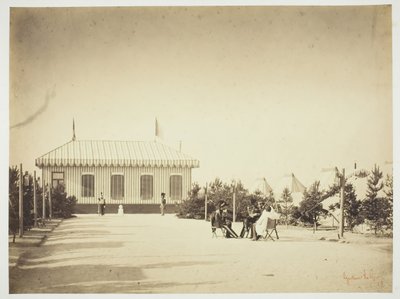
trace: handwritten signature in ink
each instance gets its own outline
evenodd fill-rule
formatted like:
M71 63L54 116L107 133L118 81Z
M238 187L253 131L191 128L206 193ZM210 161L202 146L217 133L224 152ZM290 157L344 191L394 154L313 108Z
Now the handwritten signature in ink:
M346 281L347 285L350 285L350 283L355 281L362 280L367 280L375 282L377 282L380 287L384 286L383 285L383 281L380 276L375 275L372 270L368 271L365 270L365 269L358 275L350 275L345 272L343 272L343 279Z

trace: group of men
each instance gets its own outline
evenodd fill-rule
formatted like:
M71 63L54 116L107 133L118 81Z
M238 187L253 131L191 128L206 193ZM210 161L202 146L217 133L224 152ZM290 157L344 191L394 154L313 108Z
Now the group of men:
M241 239L250 234L250 238L255 241L259 239L265 232L267 225L269 219L279 219L280 215L273 210L271 206L258 202L256 206L251 205L247 207L247 214L243 221L243 226L240 235ZM212 231L215 232L217 228L224 229L226 239L227 238L239 238L239 235L232 229L232 219L227 211L228 206L225 201L221 201L218 205L217 209L211 214L211 221ZM102 192L98 202L98 215L104 215L105 213L106 202L103 196ZM164 215L166 203L165 193L161 192L161 198L160 211L162 216Z
M256 206L251 205L247 207L247 214L243 221L243 226L240 235L241 238L244 238L245 236L250 237L253 241L257 241L265 232L268 224L268 219L273 219L271 220L279 219L279 214L274 211L272 207L267 204L263 204L262 202L258 202ZM225 238L237 238L239 237L236 233L232 228L232 220L229 215L227 209L227 204L223 201L221 201L218 206L216 210L211 214L211 223L212 231L215 232L217 228L221 228L225 230Z
M106 202L102 192L99 198L98 199L98 209L97 213L102 216L105 214ZM165 193L163 191L161 194L161 198L160 211L162 216L164 216L166 203Z

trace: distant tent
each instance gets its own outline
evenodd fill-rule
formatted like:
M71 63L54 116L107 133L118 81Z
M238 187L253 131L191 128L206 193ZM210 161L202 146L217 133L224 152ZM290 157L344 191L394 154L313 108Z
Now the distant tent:
M354 170L350 172L346 172L346 182L352 184L356 194L358 200L364 200L367 191L368 185L368 179L370 171L363 169L358 170ZM322 170L320 177L320 186L321 190L328 190L331 186L335 185L339 185L338 168L333 168L335 169ZM329 210L329 206L340 202L340 191L334 196L330 197L326 199L322 202L323 209ZM391 174L391 167L390 163L385 163L384 167L380 168L383 173L383 183L386 178L386 174ZM335 217L335 221L331 222L334 223L339 219L340 213L339 208L334 211L330 211L331 215ZM385 187L379 191L377 195L379 197L385 197ZM327 218L323 224L329 224L332 220Z
M339 209L334 210L336 211L331 211L329 208L330 206L340 202L340 194L338 193L334 196L332 196L322 201L322 205L323 209L324 209L330 212L336 219L336 220L339 219Z
M302 199L302 197L303 193L306 188L297 178L293 173L290 173L292 174L286 175L280 180L276 186L275 191L274 190L276 199L280 199L284 189L288 188L291 193L293 200L293 204L297 207Z
M339 170L335 167L336 168L324 169L322 170L320 174L318 179L320 183L320 189L323 190L327 191L330 187L337 185L339 185L340 181L338 174Z
M338 192L333 196L329 197L322 201L322 208L330 212L330 216L320 220L321 225L333 226L338 224L339 219L340 215L340 209L333 210L329 210L330 206L334 205L340 202L340 193ZM331 187L340 185L339 171L337 167L334 168L326 169L322 170L319 177L320 186L320 190L324 191L328 191Z
M270 185L268 183L265 177L261 178L258 178L254 183L251 189L252 193L256 193L257 191L264 195L264 196L268 196L272 191L272 189Z
M354 170L346 173L346 179L347 183L351 183L353 185L358 200L363 200L366 195L368 184L368 179L370 171L363 169L358 170ZM335 169L323 170L320 175L320 186L321 190L328 190L331 186L335 185L339 185L339 177L337 176L338 170L337 168L333 168ZM384 165L387 167L380 168L383 173L383 183L386 179L386 174L391 174L390 166ZM385 197L385 192L384 194L385 187L378 192L378 197ZM334 199L331 198L324 200L328 203ZM339 193L333 198L339 198ZM322 203L325 205L327 203Z
M347 175L347 181L353 184L358 200L363 200L366 196L367 191L368 187L368 179L371 172L370 170L374 167L372 165L369 170L365 169L361 169L355 170ZM393 176L393 163L389 161L385 161L376 165L380 167L379 168L383 175L382 181L384 184L388 175ZM377 197L386 197L385 190L388 188L385 186L378 192Z
M362 200L365 198L367 190L368 184L368 177L362 178L358 178L354 176L353 176L349 178L348 177L347 182L352 184L356 194L358 200ZM377 193L380 195L382 195L382 190Z
M277 186L276 191L282 192L285 188L287 188L293 193L299 193L297 192L303 193L306 188L305 187L296 177L292 172L291 174L287 175L286 175L278 182Z
M337 167L333 167L335 168L322 169L319 175L318 182L319 180L319 189L322 191L328 191L332 187L340 184L340 179L338 175L339 172ZM332 216L337 220L339 216L338 210L331 212L329 209L330 206L335 204L340 201L339 192L336 195L329 197L322 201L322 207L326 210L330 211ZM331 219L326 219L324 220L319 220L323 222L323 223L328 225L333 223Z
M368 187L368 176L364 177L358 177L353 175L347 178L347 182L352 184L355 190L356 195L358 200L362 200L365 199ZM386 195L384 191L386 190L386 186L385 186L380 190L378 192L377 197L385 197ZM383 179L380 181L385 182L386 180L386 176L384 173Z

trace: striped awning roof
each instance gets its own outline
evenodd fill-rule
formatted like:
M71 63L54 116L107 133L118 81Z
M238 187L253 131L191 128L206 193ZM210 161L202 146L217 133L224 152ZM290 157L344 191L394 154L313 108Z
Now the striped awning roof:
M121 166L154 167L188 167L192 168L199 167L199 161L173 148L159 142L153 141L81 141L75 140L65 144L36 159L35 163L37 167L54 166Z

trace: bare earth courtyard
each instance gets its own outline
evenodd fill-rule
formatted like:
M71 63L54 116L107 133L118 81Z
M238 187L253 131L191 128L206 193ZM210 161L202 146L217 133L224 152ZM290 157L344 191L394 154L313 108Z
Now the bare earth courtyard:
M335 232L319 231L314 235L311 230L278 226L279 240L254 242L248 239L234 239L212 238L209 221L177 219L174 215L128 214L121 216L110 214L102 217L95 215L79 215L75 218L64 220L47 238L40 246L27 246L17 260L13 261L17 250L10 244L10 293L231 293L308 292L392 292L392 239L373 238L347 233L343 242L334 242ZM241 223L234 223L235 232L240 232Z

